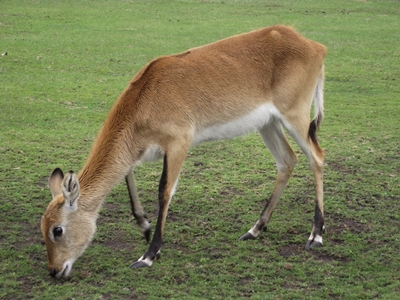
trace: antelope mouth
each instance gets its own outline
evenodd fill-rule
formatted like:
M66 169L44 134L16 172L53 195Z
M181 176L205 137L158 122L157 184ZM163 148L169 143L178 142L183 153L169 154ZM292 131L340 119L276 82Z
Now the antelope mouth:
M67 264L68 265L64 266L63 270L57 274L57 278L66 277L68 276L69 272L69 265Z
M68 262L64 263L63 268L62 270L56 273L54 272L55 270L54 268L50 273L51 276L57 279L63 278L67 278L72 269L72 263L70 261L66 261Z
M63 277L66 278L68 277L72 269L72 262L68 261L64 264L63 270L60 272L60 276L59 278Z

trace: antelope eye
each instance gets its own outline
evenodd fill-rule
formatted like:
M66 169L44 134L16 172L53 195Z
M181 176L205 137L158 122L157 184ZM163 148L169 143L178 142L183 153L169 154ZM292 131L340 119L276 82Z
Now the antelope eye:
M62 235L63 231L63 230L62 228L58 226L59 227L55 227L53 230L53 233L54 237L60 237Z

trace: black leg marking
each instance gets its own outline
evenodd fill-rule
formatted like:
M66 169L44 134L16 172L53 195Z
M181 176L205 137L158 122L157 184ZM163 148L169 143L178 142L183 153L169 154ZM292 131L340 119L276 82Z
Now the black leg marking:
M160 251L162 243L162 236L164 213L166 215L165 208L168 203L169 199L167 199L169 196L165 194L167 182L167 176L168 168L167 157L165 154L164 159L164 163L163 170L159 185L159 210L157 222L153 238L147 251L139 260L130 265L130 268L150 267L156 258L157 259L160 255Z
M151 228L150 228L146 230L145 229L144 234L147 244L148 243L150 242L151 232Z
M315 208L314 224L312 232L309 238L305 247L306 250L309 250L313 248L320 247L322 246L322 235L325 230L324 222L324 218L320 209L317 204Z
M243 241L246 240L253 240L257 238L260 232L265 231L267 230L267 226L265 221L265 215L269 206L270 205L272 196L271 196L264 207L259 219L255 225L245 234L238 239Z
M168 163L167 158L167 154L164 155L163 168L162 175L160 179L159 186L159 201L160 203L163 202L165 189L166 189L167 181Z
M322 236L324 224L324 218L320 209L318 206L319 205L316 205L315 210L314 222L316 231L316 234L318 234Z

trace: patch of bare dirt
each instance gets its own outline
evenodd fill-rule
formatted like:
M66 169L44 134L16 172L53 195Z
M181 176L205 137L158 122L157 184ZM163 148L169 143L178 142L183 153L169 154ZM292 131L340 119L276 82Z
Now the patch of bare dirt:
M314 257L316 260L324 262L328 262L337 261L345 263L349 261L349 260L346 256L342 255L335 255L329 254L325 252L321 251L315 251L311 250L310 252Z
M230 187L225 187L220 193L220 195L224 196L239 195L243 195L243 192L232 186Z
M110 203L105 203L99 217L97 221L98 229L92 244L98 244L112 249L119 250L126 250L131 249L136 241L135 240L132 234L118 227L118 222L124 221L128 223L140 234L140 228L137 224L130 212L130 210L122 207L124 205L130 205L127 203L120 204ZM111 226L115 227L112 235L105 235L102 227L109 227Z
M345 166L338 161L325 161L326 165L327 168L337 172L337 173L344 174L356 174L357 170L356 169L352 169L347 166Z
M42 282L42 281L39 277L27 276L22 276L17 279L17 281L19 284L20 282L19 287L23 291L25 296L28 297L25 299L28 299L32 297L32 287L40 285ZM9 299L13 299L12 297Z
M278 253L283 257L287 258L291 256L297 256L303 253L304 249L304 246L300 245L292 244L291 245L287 245L283 246L278 249Z
M347 218L335 213L326 213L326 219L329 219L330 226L326 229L332 234L336 234L334 235L339 236L342 234L346 232L357 233L368 232L370 229L367 223L361 223L348 218Z
M337 246L344 245L344 240L340 237L345 233L349 233L358 234L367 232L371 229L367 223L361 223L354 220L335 213L326 213L327 229L324 236L326 245ZM324 262L330 262L335 261L344 262L348 262L349 258L340 254L332 254L325 252L323 247L319 249L307 251L307 253L313 255L316 260ZM299 256L304 253L304 245L287 245L278 249L278 252L282 257ZM287 229L289 234L298 234L298 231L294 228Z
M326 252L321 248L317 250L305 250L304 245L296 244L289 244L291 245L286 245L279 248L278 252L282 257L287 258L294 256L294 257L301 256L305 253L312 255L316 260L323 262L334 262L332 261L348 262L349 260L347 257L343 256L330 254Z

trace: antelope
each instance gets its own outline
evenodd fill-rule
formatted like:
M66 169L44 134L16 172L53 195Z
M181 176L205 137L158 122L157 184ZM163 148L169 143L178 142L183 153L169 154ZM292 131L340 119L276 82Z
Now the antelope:
M94 236L98 214L106 196L116 184L125 178L130 196L133 214L147 240L150 241L150 225L137 195L134 177L134 168L144 162L163 159L163 168L158 191L159 211L154 233L147 251L136 261L131 264L131 268L150 267L159 256L168 209L177 186L179 176L189 148L203 142L234 138L257 130L276 161L277 169L277 179L271 195L255 224L239 240L256 239L267 226L298 159L288 142L284 130L291 136L308 159L314 176L316 194L314 224L305 249L321 246L324 227L323 194L323 172L324 152L315 137L323 118L324 58L327 52L326 46L303 37L290 27L277 25L237 35L178 54L157 58L145 65L133 78L114 104L99 133L86 162L78 175L72 171L65 174L59 169L55 169L49 178L49 187L53 198L41 220L41 228L47 251L50 275L56 278L68 277L76 260L81 256ZM313 101L314 105L314 118L310 118Z

